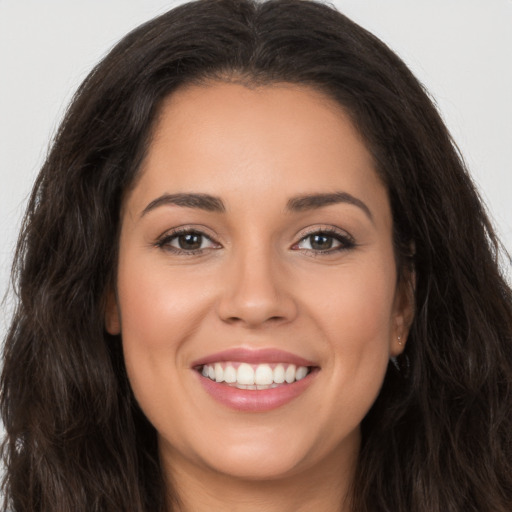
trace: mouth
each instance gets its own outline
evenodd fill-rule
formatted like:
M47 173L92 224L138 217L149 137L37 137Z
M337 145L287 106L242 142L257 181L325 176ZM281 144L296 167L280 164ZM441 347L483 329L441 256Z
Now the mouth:
M237 411L256 412L263 412L275 409L290 402L303 394L315 380L321 368L312 362L293 354L278 350L271 349L253 350L238 348L215 354L206 357L193 363L192 367L198 377L203 389L215 400L221 404Z

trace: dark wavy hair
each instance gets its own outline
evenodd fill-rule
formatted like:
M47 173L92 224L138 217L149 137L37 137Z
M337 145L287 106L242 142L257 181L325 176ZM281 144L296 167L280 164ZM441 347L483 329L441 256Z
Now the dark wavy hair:
M124 194L135 182L163 99L182 85L217 80L257 85L287 82L313 87L340 102L362 135L389 194L394 222L394 241L399 271L415 275L415 316L403 356L390 365L379 397L362 423L362 445L353 492L352 510L359 512L510 512L512 508L512 292L499 270L500 245L465 166L433 103L403 62L378 39L330 7L305 0L202 0L180 6L132 31L95 67L76 93L35 184L19 238L13 270L17 305L5 342L0 405L6 433L4 444L4 510L39 512L156 512L170 506L157 452L156 433L135 402L125 372L120 337L107 335L104 326L105 293L115 282L120 210Z

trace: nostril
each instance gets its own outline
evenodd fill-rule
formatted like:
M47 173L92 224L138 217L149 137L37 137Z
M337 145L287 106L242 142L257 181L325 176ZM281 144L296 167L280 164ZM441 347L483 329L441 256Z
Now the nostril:
M231 324L244 324L250 327L254 327L266 324L270 324L275 325L282 322L290 321L296 316L297 310L296 304L292 297L285 293L278 294L276 290L272 290L264 286L258 286L254 282L252 287L244 286L240 284L233 290L227 290L221 296L217 306L217 314L222 321Z
M272 316L268 317L257 317L252 315L250 316L245 315L244 317L232 316L224 319L224 323L225 322L229 324L234 324L238 323L245 324L251 327L260 325L265 324L276 324L286 321L286 317L277 315Z

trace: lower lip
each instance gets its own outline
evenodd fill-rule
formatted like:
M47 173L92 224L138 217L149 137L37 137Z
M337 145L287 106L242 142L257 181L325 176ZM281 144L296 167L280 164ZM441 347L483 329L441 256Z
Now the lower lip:
M310 385L318 372L314 369L304 378L291 384L284 384L278 387L262 390L247 390L241 389L216 382L198 373L197 374L203 387L209 395L222 404L232 409L247 412L263 412L272 410L280 407L290 402L302 394Z

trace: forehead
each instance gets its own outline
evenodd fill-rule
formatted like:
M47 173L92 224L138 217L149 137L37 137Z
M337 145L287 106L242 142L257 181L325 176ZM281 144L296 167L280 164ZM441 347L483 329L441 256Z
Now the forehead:
M371 158L360 136L343 107L324 93L309 87L286 83L282 83L253 87L236 83L211 82L201 86L193 85L184 87L171 94L164 102L158 117L151 146L153 156L157 155L164 146L169 147L175 137L179 137L180 154L194 146L194 154L200 155L214 148L234 150L235 142L240 154L256 148L274 149L278 146L283 154L289 149L295 154L303 152L315 156L329 146L337 146L341 150L351 145L351 153L372 166ZM258 150L259 159L263 156ZM268 151L269 156L276 153Z
M239 84L214 82L209 84L183 87L168 97L161 107L146 159L142 167L136 195L147 198L165 192L196 192L231 197L239 195L270 194L292 196L303 194L345 191L363 198L373 195L381 201L387 202L387 194L376 172L372 157L347 114L339 104L321 92L308 87L289 84L278 84L252 88Z

